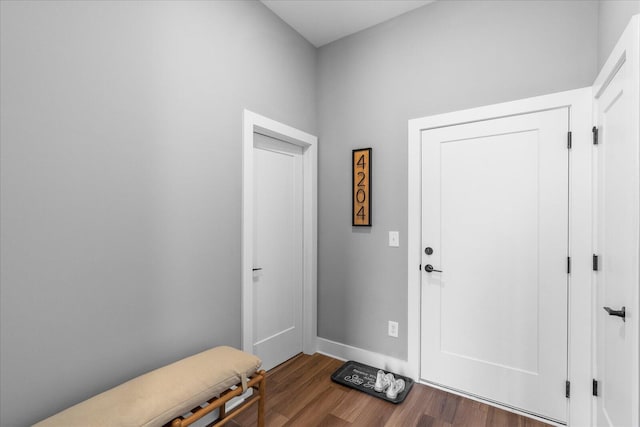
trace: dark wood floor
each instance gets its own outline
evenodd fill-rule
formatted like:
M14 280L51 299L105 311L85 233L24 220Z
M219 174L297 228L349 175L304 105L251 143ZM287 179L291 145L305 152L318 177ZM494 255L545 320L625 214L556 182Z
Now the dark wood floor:
M404 402L397 405L365 394L331 381L330 376L344 362L319 354L311 356L301 354L267 373L266 427L295 426L313 427L318 426L402 427L406 426L435 427L463 426L468 427L545 427L547 424L416 383ZM252 408L226 424L235 427L251 427L256 425L256 404Z

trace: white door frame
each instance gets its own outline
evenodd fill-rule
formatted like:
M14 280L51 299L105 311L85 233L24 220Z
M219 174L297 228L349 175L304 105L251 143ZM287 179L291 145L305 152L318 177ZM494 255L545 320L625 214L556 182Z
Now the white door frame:
M254 149L254 132L259 133L301 147L303 151L303 288L302 314L303 351L308 354L312 354L316 351L317 331L317 161L317 137L245 109L243 113L242 190L242 232L241 259L242 315L242 350L252 353L253 344L253 271L253 231L254 199L253 195Z
M572 147L570 153L569 188L570 242L571 272L569 276L568 379L571 383L571 396L568 400L568 424L575 426L591 426L591 382L592 362L591 358L592 294L591 270L592 264L592 206L591 202L592 166L592 126L591 87L466 110L409 120L408 125L408 297L408 361L409 373L416 381L420 381L420 359L421 337L420 325L421 301L421 225L421 134L423 130L564 107L569 107L569 129L572 133Z

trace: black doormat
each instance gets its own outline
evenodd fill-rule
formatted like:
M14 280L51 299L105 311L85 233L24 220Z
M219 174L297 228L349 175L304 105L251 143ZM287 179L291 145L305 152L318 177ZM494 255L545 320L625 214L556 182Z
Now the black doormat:
M374 387L376 381L377 373L379 369L353 361L347 361L338 369L332 374L331 379L335 382L355 389L368 394L388 401L394 403L401 403L407 396L413 385L414 381L407 377L391 372L396 379L403 379L405 382L405 389L394 399L388 399L385 392L375 392Z

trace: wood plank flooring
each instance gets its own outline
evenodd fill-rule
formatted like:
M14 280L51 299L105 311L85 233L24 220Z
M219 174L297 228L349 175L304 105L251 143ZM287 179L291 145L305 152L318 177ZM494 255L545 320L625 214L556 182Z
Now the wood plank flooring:
M547 427L547 424L508 412L471 400L416 383L404 402L396 405L330 381L330 376L343 362L320 354L308 355L301 354L268 372L267 376L266 427L297 426L312 427L316 426L337 427L347 426L368 427L409 427L413 426L428 427L450 427L454 426L477 427ZM226 425L235 427L255 427L257 404Z

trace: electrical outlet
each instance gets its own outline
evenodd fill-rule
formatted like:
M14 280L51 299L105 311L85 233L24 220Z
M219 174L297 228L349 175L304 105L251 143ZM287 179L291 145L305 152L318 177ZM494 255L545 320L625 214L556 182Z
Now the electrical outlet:
M398 322L393 321L389 321L388 324L388 335L392 337L398 337Z

